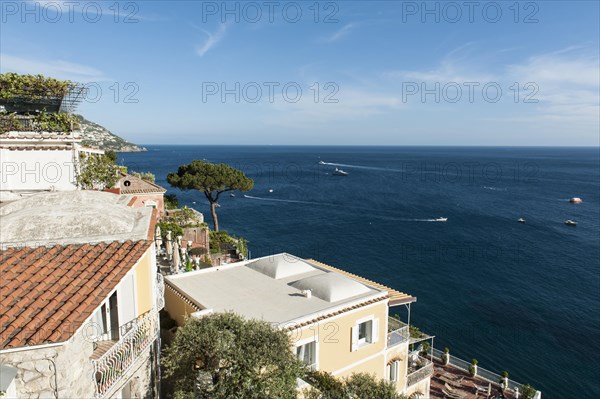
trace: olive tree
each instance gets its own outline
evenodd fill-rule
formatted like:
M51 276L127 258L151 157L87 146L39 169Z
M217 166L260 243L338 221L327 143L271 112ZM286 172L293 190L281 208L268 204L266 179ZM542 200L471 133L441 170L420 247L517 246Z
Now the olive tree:
M397 393L394 384L377 378L371 374L363 373L355 373L346 378L338 379L333 376L329 373L321 371L307 372L305 379L312 387L304 390L304 399L371 399L375 398L380 399L406 399L406 396Z
M289 399L296 398L296 379L304 374L304 367L291 350L290 338L286 332L273 327L267 322L256 320L247 320L233 313L216 313L200 318L189 318L184 326L178 329L173 342L166 350L163 362L167 378L171 379L174 389L174 397L179 399L204 398L220 399L231 398L262 399L267 398Z

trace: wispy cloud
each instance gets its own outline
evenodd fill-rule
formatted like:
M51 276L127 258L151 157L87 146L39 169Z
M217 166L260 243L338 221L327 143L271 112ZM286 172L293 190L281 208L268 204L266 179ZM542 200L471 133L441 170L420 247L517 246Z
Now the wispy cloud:
M197 46L196 50L197 54L201 57L205 55L208 51L215 47L224 37L226 33L227 29L227 25L223 23L224 24L220 24L216 31L212 33L202 29L202 31L207 37L202 45Z
M455 82L460 84L466 82L486 82L495 81L498 77L488 71L484 71L479 66L480 63L476 61L476 56L474 56L475 44L470 42L456 48L447 53L435 67L421 70L396 70L385 73L384 76L395 79L399 79L405 82L410 81L439 82L443 84L451 82Z
M93 67L62 60L48 60L25 58L4 53L0 53L2 72L6 72L10 71L25 74L41 74L54 77L60 79L67 79L83 83L92 82L98 82L110 80L103 72Z
M350 23L345 25L341 28L332 34L328 36L323 38L322 41L329 43L335 42L341 39L350 33L356 26L356 24L352 23Z

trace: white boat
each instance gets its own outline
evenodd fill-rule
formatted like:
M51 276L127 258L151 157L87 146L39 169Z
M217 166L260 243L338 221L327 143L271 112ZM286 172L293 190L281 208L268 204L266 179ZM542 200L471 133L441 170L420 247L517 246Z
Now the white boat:
M523 218L519 218L517 221L520 223L526 223L525 219Z
M340 169L336 168L334 172L333 173L334 176L348 176L348 173Z
M434 220L434 221L439 222L445 222L449 219L444 217L440 217L435 219Z
M319 164L323 165L327 164L325 162L321 160L320 162L319 160Z
M232 193L231 192L230 197L235 197L235 195L236 194Z
M569 202L572 203L578 204L583 202L584 201L580 198L578 197L574 197L570 199Z
M566 225L572 226L576 226L577 224L577 222L573 220L569 220L571 219L567 220L563 223Z
M271 193L275 190L272 189L269 189L268 192Z

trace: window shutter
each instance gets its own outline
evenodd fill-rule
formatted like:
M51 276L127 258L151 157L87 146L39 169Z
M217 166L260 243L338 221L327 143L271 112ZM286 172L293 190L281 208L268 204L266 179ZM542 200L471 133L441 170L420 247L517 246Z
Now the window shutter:
M372 339L371 343L375 343L378 341L379 337L379 319L375 318L372 322L372 331L371 335Z
M391 381L391 367L392 366L388 365L386 367L386 375Z
M358 325L355 325L351 330L351 351L353 352L357 350L358 348L358 341L359 329Z

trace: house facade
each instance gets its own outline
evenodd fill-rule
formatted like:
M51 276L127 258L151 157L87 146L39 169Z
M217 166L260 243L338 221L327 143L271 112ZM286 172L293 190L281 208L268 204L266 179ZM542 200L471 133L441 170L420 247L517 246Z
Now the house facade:
M73 192L37 194L0 207L2 242L0 269L2 277L0 299L0 363L7 387L5 398L156 398L156 383L158 378L159 336L159 311L163 306L162 278L157 272L155 247L152 238L154 219L152 209L128 207L120 197L109 193L77 191ZM30 223L36 230L28 229Z
M137 207L148 207L157 209L157 218L161 218L165 215L164 194L167 190L156 184L142 179L134 175L122 173L114 187L106 189L106 191L122 195L128 195L133 196L130 206Z
M208 312L232 311L245 317L261 319L275 324L289 333L293 344L292 351L313 369L327 371L338 377L345 377L357 372L364 372L392 382L398 392L414 397L428 398L433 366L431 362L409 351L410 339L408 325L389 317L391 306L410 306L416 298L316 261L300 259L288 254L280 254L245 262L165 277L165 309L179 325L183 325L187 317L199 317Z

